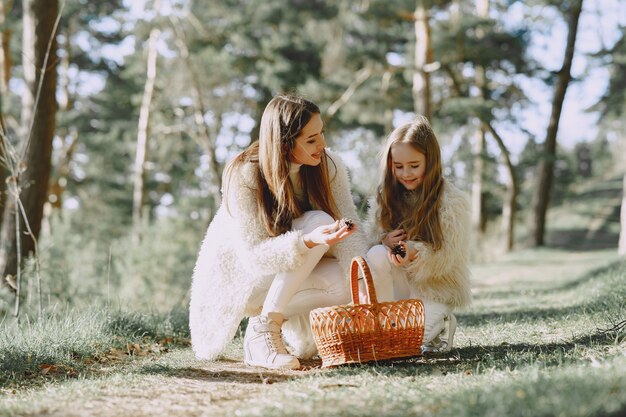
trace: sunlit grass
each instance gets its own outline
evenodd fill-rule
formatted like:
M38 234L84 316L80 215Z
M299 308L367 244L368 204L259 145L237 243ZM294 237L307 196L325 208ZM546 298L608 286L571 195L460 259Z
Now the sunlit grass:
M113 364L107 373L93 373L44 388L32 388L4 394L2 411L7 415L52 413L61 414L69 410L98 410L101 415L152 415L156 413L186 416L204 415L227 416L383 416L616 416L626 412L626 353L626 263L610 251L577 253L557 250L528 250L508 255L498 262L475 267L476 301L472 307L460 313L455 349L446 355L344 367L328 370L316 368L300 371L269 371L241 365L241 339L233 340L219 362L197 361L189 349L177 349L162 355L152 355L149 360L135 360ZM103 320L115 334L156 338L163 332L149 319L123 316L118 320ZM564 271L539 277L543 265L551 272L551 265L561 265Z
M142 346L163 342L164 346L180 341L185 344L188 336L187 314L183 311L176 311L169 314L144 314L99 308L93 308L83 311L47 311L43 318L31 321L24 319L18 323L12 322L3 322L0 334L0 387L39 383L52 379L74 378L89 371L90 365L97 362L106 362L108 354L111 358L142 353Z

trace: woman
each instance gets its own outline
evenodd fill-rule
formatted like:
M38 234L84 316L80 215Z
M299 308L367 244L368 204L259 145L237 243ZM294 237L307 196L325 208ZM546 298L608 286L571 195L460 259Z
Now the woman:
M367 224L367 231L373 245L366 256L372 271L379 301L389 301L417 297L423 301L425 312L424 352L443 352L451 349L456 325L456 318L452 313L454 309L469 305L471 298L468 262L470 209L467 197L451 183L443 178L439 145L430 125L425 117L418 116L413 122L401 126L392 132L387 141L381 160L382 178L375 197L370 203Z
M309 356L315 351L308 323L308 312L314 308L348 302L347 271L352 257L366 252L365 240L357 228L339 222L343 218L357 219L346 169L338 157L327 150L320 110L314 103L294 95L279 95L269 102L263 113L258 141L237 156L226 168L224 174L224 201L208 229L201 248L193 275L190 309L190 325L193 349L199 358L210 359L215 357L234 335L243 316L250 316L244 339L244 360L248 365L292 369L299 367L297 356ZM291 354L284 345L281 330L292 349Z

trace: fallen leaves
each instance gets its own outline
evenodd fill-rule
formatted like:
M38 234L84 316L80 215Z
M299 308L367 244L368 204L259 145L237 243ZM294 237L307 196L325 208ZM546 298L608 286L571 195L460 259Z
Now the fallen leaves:
M75 377L79 374L75 369L67 365L49 364L39 364L40 373L39 374L43 376L48 375L46 376L67 377Z
M111 347L107 350L96 354L92 356L86 356L82 357L73 351L71 355L73 365L80 369L85 366L89 367L95 365L123 363L134 358L144 358L163 354L169 352L172 345L183 345L185 340L181 341L170 338L164 338L156 342L149 340L145 340L145 342L124 342L119 338L115 347ZM39 371L31 372L31 377L59 378L68 378L77 377L80 373L73 367L69 365L54 363L44 363L37 365ZM31 361L30 357L27 361Z
M163 344L159 343L132 343L128 342L122 347L112 347L107 351L100 355L95 356L98 362L111 362L124 361L134 357L146 357L152 355L158 355L169 352L169 348Z

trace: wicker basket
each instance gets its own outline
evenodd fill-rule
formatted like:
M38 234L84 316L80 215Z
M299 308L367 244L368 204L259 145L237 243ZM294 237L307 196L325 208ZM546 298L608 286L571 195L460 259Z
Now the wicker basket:
M424 308L420 299L411 299L378 303L369 267L364 259L360 256L353 258L350 269L350 280L352 296L352 304L318 308L309 312L312 331L322 362L322 367L329 367L346 364L415 356L420 356L424 331ZM359 269L363 272L370 304L359 304L358 277Z

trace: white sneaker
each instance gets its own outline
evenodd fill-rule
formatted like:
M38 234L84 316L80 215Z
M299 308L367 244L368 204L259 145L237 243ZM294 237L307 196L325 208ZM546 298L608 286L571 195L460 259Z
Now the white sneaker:
M439 335L438 335L429 342L423 345L422 346L422 354L440 353L441 351L441 343L442 343Z
M452 349L454 337L457 325L457 319L452 313L443 320L448 322L446 327L443 328L447 330L441 337L442 340L441 345L442 352L448 352Z
M244 353L244 362L250 366L256 366L273 369L295 369L301 367L297 358L288 352L283 342L281 334L281 325L284 320L282 315L278 313L270 313L266 316L262 315L250 317L246 330L243 343Z
M428 343L422 346L422 354L433 354L449 352L452 348L457 324L456 318L452 313L444 318L444 328L441 333Z

